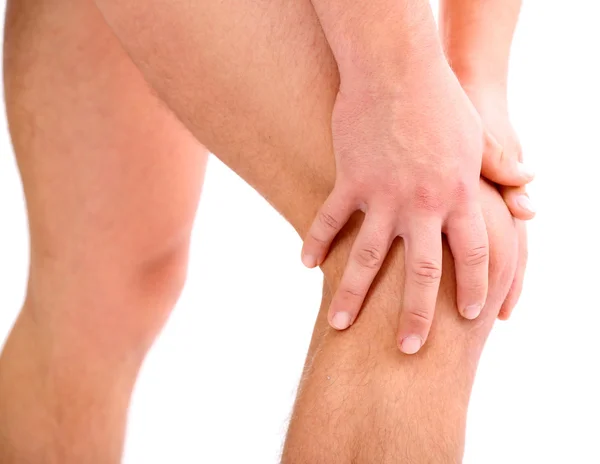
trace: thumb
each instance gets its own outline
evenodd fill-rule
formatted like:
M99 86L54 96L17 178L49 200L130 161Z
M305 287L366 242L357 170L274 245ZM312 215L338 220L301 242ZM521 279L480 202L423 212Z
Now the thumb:
M503 186L513 186L517 187L522 186L532 181L534 176L533 172L519 161L519 155L516 153L512 154L505 151L492 134L486 130L484 137L484 151L482 161L482 176L493 182Z

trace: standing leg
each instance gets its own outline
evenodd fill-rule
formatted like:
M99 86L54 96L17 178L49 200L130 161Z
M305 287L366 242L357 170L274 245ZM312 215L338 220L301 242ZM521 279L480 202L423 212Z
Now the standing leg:
M189 239L201 186L207 153L155 96L105 23L92 0L64 1L34 0L9 0L5 31L5 90L10 130L24 186L31 230L31 265L26 301L0 358L0 461L4 464L59 464L116 463L120 461L129 398L141 361L174 305L185 279Z

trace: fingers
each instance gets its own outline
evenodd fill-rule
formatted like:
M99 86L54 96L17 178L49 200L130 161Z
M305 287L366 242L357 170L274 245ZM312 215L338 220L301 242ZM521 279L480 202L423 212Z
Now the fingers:
M504 186L522 186L532 181L534 177L534 173L519 161L520 155L508 153L502 147L488 131L485 135L484 151L482 161L482 176L494 182Z
M459 311L466 319L474 319L479 316L487 298L489 259L489 249L486 225L478 205L474 209L462 215L449 218L446 229L448 240L454 259L457 284L457 303Z
M322 206L313 222L305 239L302 251L302 261L305 266L312 268L320 265L324 260L331 244L333 240L346 223L353 212L357 211L357 205L340 189L336 187Z
M385 221L373 214L367 214L366 218L354 243L340 284L332 300L328 318L331 325L338 330L343 330L349 327L355 320L363 304L365 298L373 281L381 268L383 261L389 250L393 238L392 227L389 221Z
M398 344L401 351L407 354L414 354L420 349L427 339L433 319L442 272L442 248L441 223L436 220L424 220L411 224L410 229L404 237L406 253L405 252L406 270L404 300L399 319Z
M525 222L516 220L515 223L517 229L518 237L519 250L516 274L506 299L501 308L498 318L502 320L508 320L520 297L522 290L528 256L527 234Z
M524 187L503 187L501 191L502 196L512 215L516 218L522 220L530 220L535 216L536 210L527 193Z

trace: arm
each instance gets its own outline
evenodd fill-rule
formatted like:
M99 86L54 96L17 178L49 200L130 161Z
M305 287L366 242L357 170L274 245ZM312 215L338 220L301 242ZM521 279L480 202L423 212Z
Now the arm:
M465 318L476 319L484 305L487 291L488 242L477 196L483 137L479 119L444 59L432 13L426 0L379 0L371 2L312 0L313 4L337 63L340 75L340 85L332 115L333 144L336 162L336 181L334 189L323 205L305 239L303 261L309 268L322 262L332 241L353 211L360 209L366 212L362 233L358 236L339 289L331 301L330 321L336 329L346 329L355 321L371 283L376 276L394 237L402 236L406 249L406 297L400 312L398 344L403 353L412 354L419 350L426 340L433 317L441 273L441 234L446 233L456 261L458 309Z
M425 342L433 317L441 270L441 232L447 236L456 263L458 311L467 319L477 318L487 298L488 244L477 195L482 163L503 159L498 144L483 133L479 119L443 56L432 12L427 0L376 0L367 2L352 0L311 0L338 65L341 81L332 116L333 144L336 162L336 183L306 236L303 251L303 262L310 268L322 262L332 241L353 211L360 209L366 213L366 218L353 249L340 287L332 299L329 318L333 328L344 329L353 324L371 283L377 274L394 237L402 236L406 249L406 295L399 320L398 345L404 353L415 353ZM490 179L502 185L522 185L529 180L529 173L519 169L516 163L504 163Z
M353 0L311 0L337 63L342 81L342 87L346 85L352 87L360 85L388 87L396 84L401 76L408 73L412 67L428 67L443 56L437 33L435 22L428 0L375 0L366 2Z
M481 83L494 88L499 92L506 95L510 49L521 5L521 0L490 0L486 1L474 0L441 0L440 5L440 31L445 52L450 65L461 82Z

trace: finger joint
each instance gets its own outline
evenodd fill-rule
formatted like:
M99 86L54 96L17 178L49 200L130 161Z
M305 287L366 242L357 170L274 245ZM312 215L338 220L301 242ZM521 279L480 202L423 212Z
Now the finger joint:
M338 220L331 214L326 212L321 212L318 217L319 217L319 221L325 228L333 230L338 230L340 226L340 224Z
M364 247L358 250L356 256L356 260L360 266L365 268L372 269L376 269L380 267L382 262L382 254L380 250L376 247Z
M465 257L465 264L470 267L475 267L487 263L489 259L489 253L488 248L485 244L481 246L475 247L468 250Z
M415 283L425 287L430 287L438 284L441 278L442 271L441 264L434 260L425 259L425 260L417 260L412 270Z
M409 310L409 313L414 319L422 321L428 324L432 322L432 317L431 312L428 311L423 309L418 309L412 308L414 309Z

